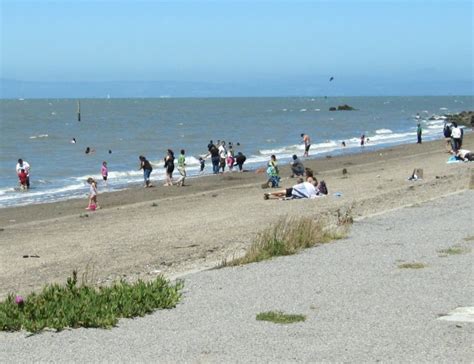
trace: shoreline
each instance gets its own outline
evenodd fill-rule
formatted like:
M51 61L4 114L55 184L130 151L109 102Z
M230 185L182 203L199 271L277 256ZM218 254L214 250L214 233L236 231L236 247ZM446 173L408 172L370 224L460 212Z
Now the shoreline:
M210 192L228 187L234 187L239 184L232 182L234 178L245 183L252 183L253 177L257 170L266 165L262 164L253 169L246 169L241 173L235 170L231 172L227 171L223 174L214 175L208 174L191 176L186 178L187 184L183 187L172 186L169 190L178 189L178 191L167 191L168 187L163 186L164 179L152 179L153 188L144 190L142 182L132 183L122 189L102 192L99 188L99 198L101 209L158 200L162 198L175 197L191 193ZM390 146L369 146L353 151L349 150L345 154L344 149L338 150L334 153L329 152L314 157L300 158L305 165L313 169L317 178L321 178L321 173L328 172L332 169L342 168L349 163L363 164L365 159L377 158L380 153L385 154L388 159L398 158L403 149L414 144L397 144ZM3 224L12 223L21 223L38 219L46 219L64 216L69 211L75 208L81 211L79 207L86 204L88 194L85 188L83 197L74 197L56 201L51 201L15 206L7 206L0 208L0 228ZM279 164L283 183L290 173L289 162L285 160ZM423 145L445 142L443 138L424 142ZM227 180L227 186L222 186L222 180ZM164 191L163 197L158 195L157 191ZM137 191L147 190L148 195L141 193ZM4 217L11 214L12 218L8 220ZM53 207L53 212L47 211L49 207ZM209 191L204 188L213 187ZM194 187L190 192L189 187ZM261 177L262 183L265 177ZM68 203L74 205L69 207ZM265 176L265 172L260 175ZM211 183L215 179L215 184ZM38 216L38 212L42 214Z
M420 144L410 144L374 151L304 161L305 166L313 168L318 179L325 179L329 189L329 196L313 200L283 201L274 200L264 201L261 186L267 175L250 172L205 176L189 180L189 185L184 187L156 187L147 189L140 187L115 192L99 194L100 211L86 212L87 198L0 209L0 260L5 263L0 267L0 298L11 292L26 292L38 289L47 283L63 282L73 269L91 274L95 283L106 283L116 278L131 279L150 279L161 273L174 278L186 272L215 266L215 262L245 251L257 233L282 216L312 216L350 209L355 219L400 207L413 205L453 193L472 188L472 163L445 164L449 156L445 150L443 139ZM281 164L282 188L295 184L295 179L289 178L289 166ZM424 168L424 179L415 182L407 181L414 168ZM474 138L471 132L465 135L465 148L474 150ZM22 258L38 254L39 258ZM342 168L347 168L347 175L342 174ZM342 197L333 196L338 191Z

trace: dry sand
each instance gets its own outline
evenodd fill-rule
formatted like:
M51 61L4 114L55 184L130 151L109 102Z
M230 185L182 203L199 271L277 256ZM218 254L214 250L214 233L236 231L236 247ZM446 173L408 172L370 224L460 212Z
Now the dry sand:
M188 180L189 186L179 187L132 188L126 191L99 194L99 202L103 209L93 212L84 211L87 199L21 207L0 209L0 298L11 292L24 294L52 282L63 282L73 269L78 269L80 274L86 272L92 282L103 282L120 277L130 279L151 278L161 273L171 277L191 271L211 267L224 258L234 254L239 254L249 246L255 234L282 216L306 215L313 216L327 212L351 208L354 217L362 217L388 210L419 203L472 187L472 163L445 164L449 156L445 151L443 140L416 145L405 145L373 152L304 161L305 165L315 169L317 178L326 180L330 195L314 200L264 201L261 186L267 176L253 172L231 173ZM414 182L406 181L414 168L423 168L425 179ZM464 147L474 151L474 134L466 134ZM281 185L287 187L295 183L295 179L283 178ZM289 171L286 166L282 171L282 176L289 176ZM473 212L456 212L462 217ZM40 258L22 258L26 255L36 255ZM347 168L347 175L342 175L342 168ZM334 192L341 192L341 197L333 196Z

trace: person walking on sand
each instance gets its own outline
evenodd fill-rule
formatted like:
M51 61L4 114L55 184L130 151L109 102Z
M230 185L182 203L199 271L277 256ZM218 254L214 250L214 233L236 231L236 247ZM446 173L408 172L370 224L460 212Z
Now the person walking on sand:
M461 140L462 134L461 130L458 126L456 122L453 122L452 125L451 133L452 145L452 149L455 153L456 152L460 149L461 145Z
M89 191L89 196L88 207L85 209L93 211L100 208L97 202L97 193L98 195L97 186L97 182L91 177L87 178L87 182L90 186Z
M139 158L140 162L140 166L139 170L143 169L145 186L144 185L145 188L152 187L152 185L150 183L150 176L153 169L149 161L142 155L140 155Z
M305 147L304 157L308 157L309 155L309 150L311 145L311 141L309 135L302 133L301 136L303 140Z
M105 161L103 161L101 169L101 173L105 186L107 186L108 175L108 171L107 162Z
M23 168L25 172L27 177L26 180L26 186L28 190L30 187L30 166L28 162L24 161L20 158L16 166L16 172L18 176L21 171Z
M166 170L166 182L163 186L171 186L173 185L172 178L172 174L174 170L174 159L175 159L173 151L171 149L167 149L167 154L164 159L164 166Z
M184 182L186 177L186 173L185 166L186 166L185 159L185 151L186 150L182 149L178 158L178 172L179 172L181 176L178 180L177 182L177 186L184 186Z
M422 144L422 128L420 123L418 123L417 126L417 144Z

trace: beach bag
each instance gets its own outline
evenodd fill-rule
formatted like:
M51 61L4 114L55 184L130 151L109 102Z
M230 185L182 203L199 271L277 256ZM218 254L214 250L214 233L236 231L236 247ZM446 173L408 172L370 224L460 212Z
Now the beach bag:
M329 194L328 193L327 185L326 184L324 180L321 180L318 187L319 192L325 195Z

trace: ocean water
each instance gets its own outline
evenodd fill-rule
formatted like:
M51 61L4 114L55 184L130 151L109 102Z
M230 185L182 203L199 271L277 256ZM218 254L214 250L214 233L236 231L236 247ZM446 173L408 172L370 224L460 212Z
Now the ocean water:
M48 202L71 198L85 197L89 191L85 181L90 175L99 181L99 192L120 190L142 182L142 172L138 170L138 155L145 155L154 165L152 181L164 179L163 158L168 148L173 149L177 157L181 148L186 150L188 175L198 175L198 156L206 153L209 140L224 140L233 142L235 151L242 151L247 157L246 168L256 168L263 165L273 153L283 164L294 154L303 155L300 133L308 133L312 140L310 158L320 157L328 154L353 153L399 144L416 142L416 114L420 113L424 140L442 138L443 119L429 121L430 116L473 109L473 98L468 96L448 96L444 97L353 97L331 98L189 98L121 99L81 99L81 121L77 122L77 100L63 99L0 100L0 207ZM15 167L19 157L31 164L31 189L26 192L19 191ZM109 163L109 186L105 187L100 176L101 163L105 160ZM348 103L358 110L329 112L329 107ZM362 149L358 143L363 132L371 141ZM211 160L206 160L205 174L211 174ZM85 155L86 146L94 149L96 153ZM341 141L346 141L347 148L341 148ZM73 137L77 140L76 145L70 142Z

